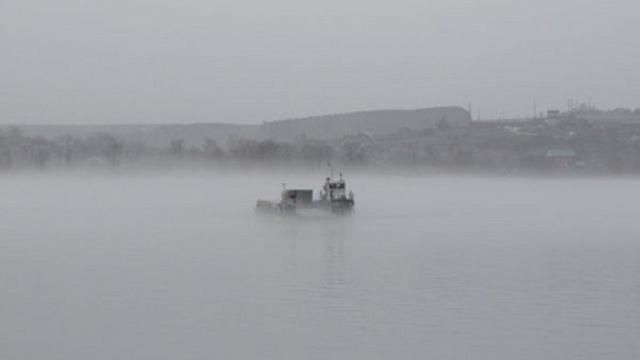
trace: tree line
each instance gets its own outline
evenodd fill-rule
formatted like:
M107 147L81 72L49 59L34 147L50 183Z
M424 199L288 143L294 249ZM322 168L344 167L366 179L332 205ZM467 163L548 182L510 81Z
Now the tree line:
M443 119L435 127L421 130L401 129L394 133L376 138L365 132L331 140L317 140L301 135L289 141L262 140L237 137L230 137L223 144L207 137L199 144L189 143L178 137L161 146L152 146L139 141L122 138L106 132L97 132L83 137L66 135L55 137L27 136L18 128L0 129L0 170L31 168L41 169L82 167L119 168L134 168L148 166L213 166L231 164L254 166L286 166L323 167L329 162L351 166L374 167L403 166L421 168L493 171L515 170L550 171L583 171L596 173L640 173L640 125L591 122L574 116L555 123L539 119L526 122L498 123L479 123L466 127L452 127Z
M230 162L254 164L269 163L320 165L331 159L335 155L332 146L327 142L315 140L306 140L293 143L270 140L259 140L240 138L231 138L223 144L206 137L201 145L187 144L184 139L173 139L165 146L151 146L145 143L127 140L105 132L97 132L84 137L79 137L66 135L53 138L38 136L33 137L25 135L18 127L5 130L0 130L0 169L80 167L84 166L93 167L118 168L122 166L143 166L147 164L169 165L198 163L202 164Z

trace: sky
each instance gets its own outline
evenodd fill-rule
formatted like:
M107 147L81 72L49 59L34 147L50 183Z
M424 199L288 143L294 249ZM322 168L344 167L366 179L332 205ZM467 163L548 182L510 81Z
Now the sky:
M218 122L253 123L295 117L374 109L472 105L472 117L485 119L530 116L536 110L565 109L570 99L592 103L601 108L640 107L640 46L636 37L640 34L640 0L406 0L388 1L360 0L180 0L0 0L0 124L98 124Z

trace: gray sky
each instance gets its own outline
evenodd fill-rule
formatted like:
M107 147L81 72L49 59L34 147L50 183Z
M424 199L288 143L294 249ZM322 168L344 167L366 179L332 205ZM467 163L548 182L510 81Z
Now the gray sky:
M0 123L85 123L226 122L251 123L288 117L382 108L406 108L473 103L473 117L493 118L532 114L534 98L539 110L566 107L568 98L590 100L600 107L640 107L640 46L637 38L640 33L640 0L399 0L395 1L335 0L253 0L0 0Z

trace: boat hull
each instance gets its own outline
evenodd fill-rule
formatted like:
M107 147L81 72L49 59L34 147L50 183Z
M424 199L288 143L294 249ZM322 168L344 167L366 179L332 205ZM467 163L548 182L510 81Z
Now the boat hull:
M355 202L351 199L338 199L334 200L318 200L305 204L291 204L284 202L278 202L259 200L256 204L256 211L261 213L286 215L291 214L304 214L310 211L318 213L318 211L337 215L345 215L351 213L355 206Z

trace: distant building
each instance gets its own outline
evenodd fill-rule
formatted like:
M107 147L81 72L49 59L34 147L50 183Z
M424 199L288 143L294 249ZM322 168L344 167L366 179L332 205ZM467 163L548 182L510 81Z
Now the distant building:
M547 110L547 118L554 119L560 117L561 113L559 110Z

